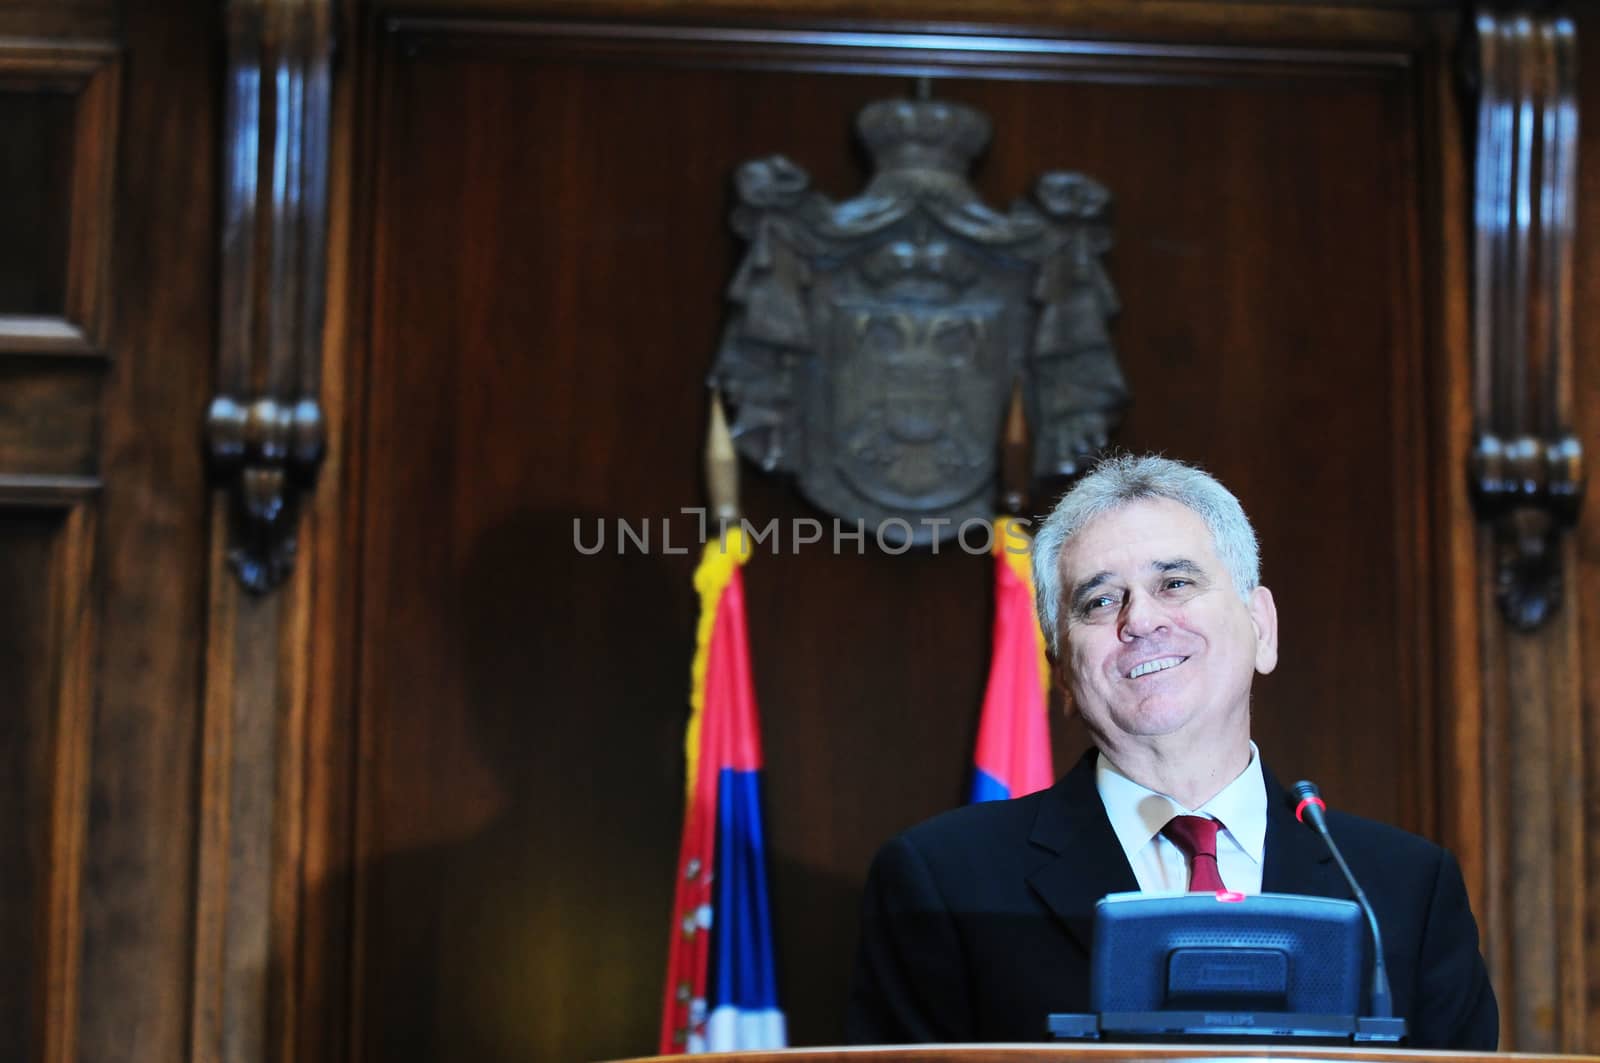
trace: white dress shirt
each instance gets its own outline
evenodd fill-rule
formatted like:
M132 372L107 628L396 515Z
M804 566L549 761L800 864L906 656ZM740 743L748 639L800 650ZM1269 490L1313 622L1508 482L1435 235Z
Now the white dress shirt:
M1141 891L1183 891L1188 888L1189 868L1185 853L1159 832L1174 815L1197 815L1219 820L1222 825L1217 834L1217 862L1222 881L1230 890L1253 895L1261 891L1267 804L1264 780L1257 747L1251 742L1249 763L1242 773L1199 809L1187 809L1171 797L1152 790L1124 776L1104 755L1097 757L1096 784L1109 820L1126 854Z

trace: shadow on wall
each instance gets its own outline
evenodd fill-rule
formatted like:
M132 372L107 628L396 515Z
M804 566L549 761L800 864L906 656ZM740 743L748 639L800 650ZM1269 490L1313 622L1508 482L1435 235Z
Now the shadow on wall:
M363 868L356 886L363 904L359 1001L363 1059L386 1063L600 1059L654 1052L681 807L682 737L694 608L690 578L694 557L641 554L580 556L573 546L573 514L519 510L475 537L461 567L454 601L438 601L436 635L453 645L459 703L403 706L373 724L389 728L379 749L431 742L435 747L410 751L430 766L420 777L396 778L383 762L372 764L362 800L376 801L377 847L382 850L411 816L432 821L426 836L455 839L386 852ZM486 786L502 796L487 818L467 806L481 803Z

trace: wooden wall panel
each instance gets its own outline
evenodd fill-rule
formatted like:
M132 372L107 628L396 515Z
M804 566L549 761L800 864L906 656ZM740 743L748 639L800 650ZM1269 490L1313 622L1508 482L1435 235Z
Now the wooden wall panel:
M8 236L0 246L0 313L38 315L65 312L65 301L68 200L74 101L69 95L6 91L0 86L0 127L7 130L8 151L0 160L0 230Z
M7 249L0 260L0 310L0 351L92 356L104 350L115 156L120 70L113 44L92 40L0 39L0 115L14 119L6 131L8 152L0 189L14 199L0 220L8 225Z
M677 548L692 544L704 406L703 386L738 245L726 228L730 172L740 160L782 150L833 196L853 195L863 179L848 124L866 101L907 91L905 52L890 60L802 35L787 51L712 44L694 28L666 35L544 25L412 23L379 37L368 106L372 148L353 178L371 227L358 232L356 262L372 256L353 335L368 337L351 365L359 464L351 710L358 727L355 1039L361 1059L604 1057L648 1050L654 1038L681 793L681 735L693 619L692 555L661 548L663 518ZM1422 385L1442 375L1435 334L1422 325L1418 210L1436 195L1415 161L1434 147L1419 99L1435 82L1403 34L1393 48L1107 57L963 65L930 56L937 94L986 108L998 133L977 180L988 201L1004 206L1046 168L1083 169L1117 196L1112 274L1125 306L1114 333L1136 397L1118 442L1203 461L1237 489L1257 519L1285 627L1284 665L1258 688L1257 736L1280 776L1315 775L1333 802L1428 833L1439 827L1429 749L1439 725L1433 614L1416 600L1434 581L1437 536L1427 480L1455 426ZM986 664L989 560L956 552L859 555L785 545L748 566L752 644L767 741L769 820L783 990L797 1044L837 1040L861 878L873 847L896 829L961 800ZM815 515L783 485L746 470L746 511L756 523ZM651 522L652 549L616 553L616 519ZM613 536L600 556L577 555L573 521ZM1059 767L1083 745L1074 727L1060 727Z
M0 231L6 234L0 258L0 612L0 683L5 689L0 755L3 759L6 859L0 867L0 947L8 957L0 1022L0 1041L21 1060L66 1063L77 1058L84 884L95 656L93 593L98 487L97 443L104 360L105 296L119 68L114 46L94 39L51 40L0 38L0 120L5 122L5 163L0 165Z
M0 818L0 842L11 857L0 874L0 947L11 960L0 977L0 1038L19 1049L23 1059L39 1058L44 1038L46 972L51 969L50 942L44 918L49 908L51 855L50 814L55 787L50 769L57 704L55 677L61 663L48 620L55 610L51 598L51 547L60 525L58 515L0 513L4 563L0 570L0 599L6 612L5 637L0 643L0 671L8 691L6 713L0 721L0 779L4 779L4 816Z
M11 0L0 11L0 34L10 37L36 40L108 40L114 38L119 26L119 0Z
M41 369L37 362L24 366L0 360L0 469L24 470L33 475L92 477L98 466L97 441L98 404L104 372L96 366Z
M99 510L99 655L83 918L81 1060L187 1060L193 996L197 777L207 575L207 489L200 433L210 392L216 325L216 150L221 8L204 0L122 4L117 26L125 64L109 288L115 303L99 434L99 473L105 484Z
M1578 433L1589 462L1589 489L1575 538L1576 573L1568 585L1576 587L1578 661L1577 678L1583 728L1583 758L1587 765L1581 819L1587 824L1600 810L1600 670L1594 666L1600 659L1600 512L1594 478L1595 460L1600 453L1600 12L1589 6L1577 11L1581 116L1575 252L1574 325L1574 404ZM1587 1021L1588 1051L1594 1051L1595 1036L1600 1033L1600 916L1600 889L1588 889L1583 938L1588 977ZM1584 872L1589 883L1600 882L1600 844L1588 844Z
M0 720L0 784L5 812L0 830L9 857L0 867L0 944L10 959L0 992L0 1034L22 1059L63 1063L74 1058L78 1015L84 839L87 815L94 630L89 591L93 570L93 516L89 493L72 483L48 485L42 478L0 476L0 672L7 694Z

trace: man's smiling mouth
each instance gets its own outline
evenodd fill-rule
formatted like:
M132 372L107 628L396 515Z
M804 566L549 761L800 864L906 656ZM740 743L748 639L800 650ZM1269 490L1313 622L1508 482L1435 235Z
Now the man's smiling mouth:
M1184 656L1170 656L1143 662L1132 669L1128 674L1127 679L1137 679L1145 675L1167 670L1185 662L1188 658Z

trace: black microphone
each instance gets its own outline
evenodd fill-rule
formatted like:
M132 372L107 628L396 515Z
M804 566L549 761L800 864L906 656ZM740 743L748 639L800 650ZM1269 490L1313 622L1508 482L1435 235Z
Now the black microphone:
M1326 807L1315 784L1302 779L1293 786L1292 792L1297 801L1295 812L1296 818L1312 827L1320 834L1340 868L1369 923L1375 950L1372 974L1371 1005L1374 1016L1381 1018L1392 1018L1392 1004L1381 936L1375 912L1328 831L1324 813Z

